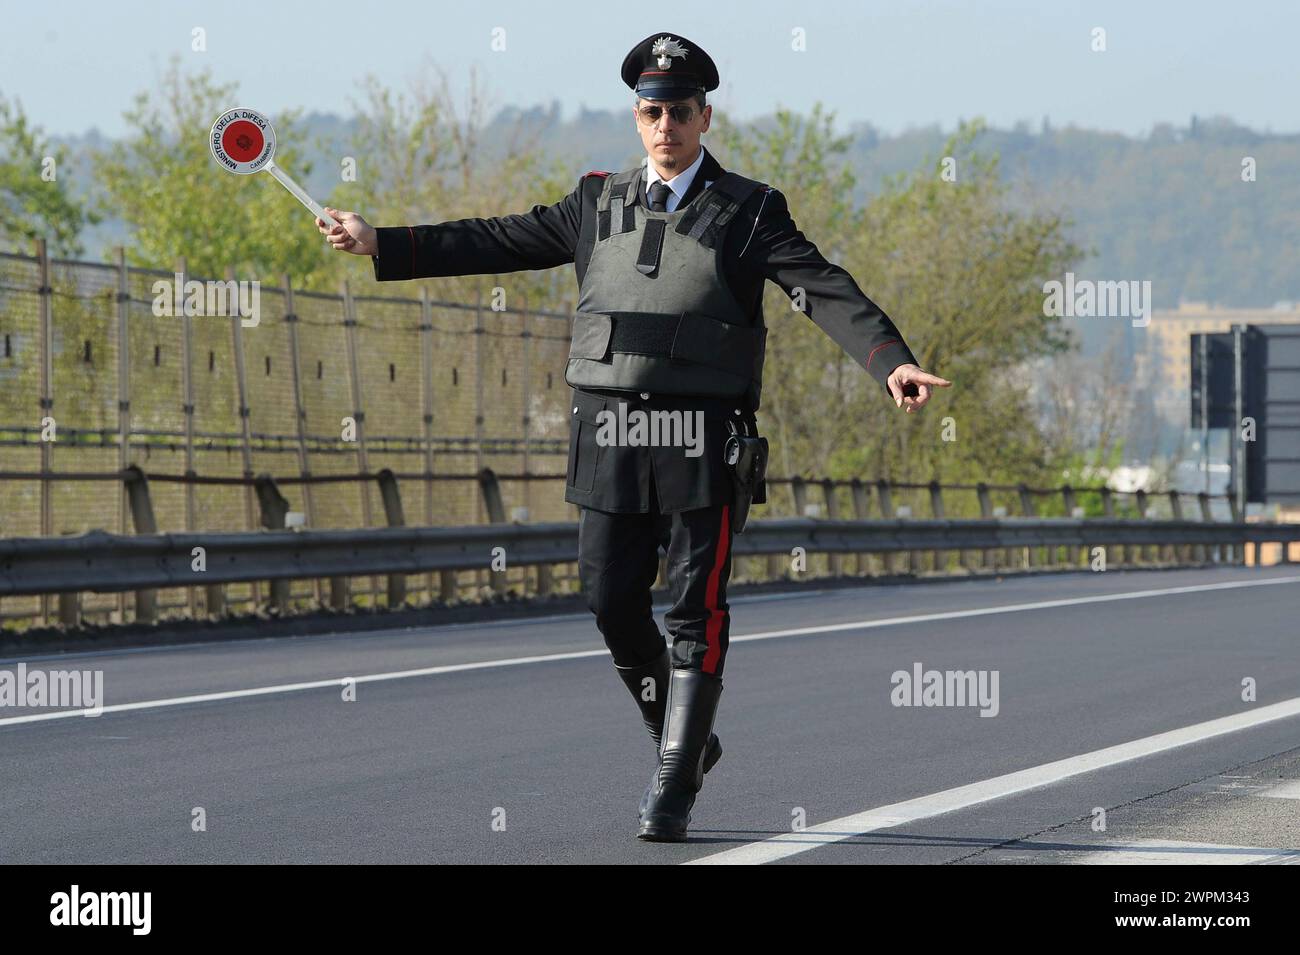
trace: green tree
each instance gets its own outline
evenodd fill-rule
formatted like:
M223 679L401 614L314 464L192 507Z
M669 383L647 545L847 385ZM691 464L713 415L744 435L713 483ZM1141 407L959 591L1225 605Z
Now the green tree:
M139 94L125 115L131 133L97 157L97 175L104 191L103 205L132 226L128 254L133 265L167 269L182 255L192 276L222 278L227 267L235 265L240 277L278 283L283 272L306 282L325 266L328 254L307 210L266 175L235 176L220 168L209 155L208 131L220 112L238 103L235 84L216 84L207 72L184 75L174 59L156 90ZM276 161L300 180L311 171L301 157L302 139L295 112L272 117L277 136Z
M355 181L343 182L335 194L335 207L360 212L374 226L432 223L472 217L494 217L524 212L534 205L556 203L576 187L579 173L572 159L543 157L534 137L523 137L519 129L494 131L493 141L505 144L499 151L488 152L483 143L491 104L472 71L463 107L458 107L457 99L445 73L405 94L398 94L370 76L362 82L361 99L356 105L357 128L350 144L358 166ZM574 294L571 270L522 271L505 276L444 277L431 282L436 298L473 303L476 293L499 285L505 290L507 307L518 307L517 292L526 295L529 308L561 308ZM373 281L370 261L342 255L338 264L353 279Z
M336 189L335 208L357 211L375 226L395 226L512 215L559 201L577 186L579 173L575 157L544 158L533 136L523 136L519 126L488 130L490 106L476 74L471 73L463 94L454 92L445 74L430 70L428 81L400 94L367 77L355 106L356 126L350 146L357 176ZM484 428L490 433L517 435L526 427L532 438L563 442L568 426L568 390L563 378L569 322L533 314L542 309L564 312L577 296L571 267L545 270L435 278L424 283L432 300L483 306L478 309L435 309L432 314L435 340L435 415L439 432L468 434ZM346 276L359 294L413 298L419 290L412 282L377 287L369 259L334 253L334 278ZM412 322L402 319L371 330L371 350L376 354L419 355ZM376 421L382 417L386 393L394 421L412 396L383 384L367 392ZM386 378L382 365L368 370L362 357L362 375L369 381ZM383 311L363 302L363 332L365 313L377 319ZM524 460L517 457L515 467L523 471ZM481 321L484 335L472 334Z
M40 405L41 343L37 295L0 293L0 306L12 354L0 364L0 420L24 428L40 428L45 417L53 417L61 440L66 441L70 430L109 427L108 401L104 400L105 366L110 359L108 323L103 320L107 302L75 267L53 263L49 279L53 303L51 371L52 408ZM99 221L97 216L69 192L70 160L64 147L53 147L39 128L31 125L20 104L0 98L0 249L31 255L33 239L45 238L50 255L69 258L83 253L80 234L85 225ZM27 507L35 492L15 482L4 490L0 511L12 515ZM18 281L35 292L36 267L16 264L8 281ZM38 459L34 446L13 452L10 461L34 468Z
M30 252L31 240L44 237L52 254L71 257L82 254L83 248L78 238L83 226L99 221L97 216L69 193L64 171L67 167L67 152L63 146L52 147L39 127L31 126L19 102L11 103L0 94L0 247L10 251Z
M970 146L982 127L966 124L946 142L942 155L956 160L954 181L941 158L912 173L887 179L883 189L859 209L850 204L855 179L842 157L848 138L834 136L830 116L816 108L807 120L782 112L770 127L728 131L723 135L742 172L771 182L787 195L795 221L832 262L842 265L899 326L922 367L954 381L952 389L939 389L921 415L904 416L864 372L772 285L765 299L770 330L763 402L774 432L773 473L891 478L902 481L1033 481L1052 473L1053 457L1034 412L1027 366L1034 360L1068 350L1072 344L1058 319L1043 315L1042 286L1081 253L1067 237L1067 223L1059 214L1012 210L994 160L978 155Z

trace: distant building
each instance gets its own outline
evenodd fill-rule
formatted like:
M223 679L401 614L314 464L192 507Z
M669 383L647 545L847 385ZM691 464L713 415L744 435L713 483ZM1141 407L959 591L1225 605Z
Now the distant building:
M1175 310L1153 309L1150 324L1134 331L1134 381L1148 383L1156 413L1170 425L1183 430L1190 428L1190 338L1194 333L1229 333L1233 324L1300 324L1300 310L1294 302L1282 302L1271 308L1235 308L1211 305L1201 302L1184 302Z

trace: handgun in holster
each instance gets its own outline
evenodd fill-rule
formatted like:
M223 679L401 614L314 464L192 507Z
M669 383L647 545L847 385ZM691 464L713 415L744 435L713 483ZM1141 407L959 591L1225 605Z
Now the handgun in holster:
M730 434L724 446L724 459L731 471L734 493L732 528L735 534L743 532L756 488L764 479L768 454L768 443L767 438L749 434L748 424L742 422L743 434L739 431L734 421L728 419L727 424Z

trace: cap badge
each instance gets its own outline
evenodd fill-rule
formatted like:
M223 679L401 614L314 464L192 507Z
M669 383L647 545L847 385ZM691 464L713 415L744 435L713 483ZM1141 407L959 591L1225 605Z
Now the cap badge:
M671 57L685 58L688 51L676 40L668 36L664 36L657 39L651 49L651 53L657 57L657 64L661 70L667 70L671 68Z

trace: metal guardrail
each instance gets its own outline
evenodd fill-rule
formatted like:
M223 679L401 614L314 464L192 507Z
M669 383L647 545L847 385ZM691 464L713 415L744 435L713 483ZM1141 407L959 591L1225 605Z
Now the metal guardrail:
M251 580L271 581L273 598L282 604L288 592L280 585L292 579L389 575L389 605L404 601L402 575L490 568L497 547L509 566L545 567L578 559L577 523L545 524L504 524L450 528L392 528L331 531L271 531L243 533L117 535L100 531L59 538L20 538L0 540L0 596L58 593L64 622L75 622L76 602L63 599L84 592L146 591L159 587L202 586L210 589ZM1237 563L1244 559L1245 545L1288 543L1300 541L1300 525L1053 518L1017 518L986 520L914 520L840 521L788 518L753 521L734 541L735 556L789 556L799 547L809 554L885 554L922 551L989 551L1008 549L1065 548L1079 551L1075 558L1081 566L1101 547L1230 548Z
M132 465L114 472L0 472L0 480L120 481L135 535L97 531L75 536L0 539L0 597L40 595L44 620L51 620L55 595L59 622L73 625L82 619L81 593L118 594L119 620L126 621L125 593L134 590L134 619L147 622L159 618L159 588L182 588L189 615L221 615L242 597L227 593L226 585L250 582L253 607L269 604L283 610L291 603L291 581L307 580L313 601L343 610L351 603L352 577L369 577L369 599L395 607L407 602L407 574L430 574L425 589L447 603L460 597L459 571L473 571L476 581L503 595L511 584L506 572L491 569L492 548L500 547L517 583L520 568L535 568L535 575L523 573L523 588L544 596L577 578L558 576L556 566L577 561L577 523L527 523L526 507L508 515L500 481L563 480L563 474L497 474L487 467L473 474L395 473L389 469L352 475L212 476L147 473ZM816 556L832 577L845 573L845 555L857 554L854 574L871 574L878 562L887 571L921 573L926 553L934 571L949 569L953 553L965 570L1089 564L1097 547L1107 565L1195 562L1244 563L1247 544L1300 541L1300 526L1245 523L1227 495L1229 521L1214 521L1213 495L1176 492L1122 494L1106 488L1032 488L1025 485L954 484L790 478L768 478L769 489L785 486L797 516L755 520L733 543L737 558L766 558L765 578L790 577L797 548ZM248 527L262 526L263 531L158 533L149 484L158 481L200 485L243 485L248 496ZM374 482L380 495L384 528L286 531L290 506L279 488L337 482ZM456 527L406 527L400 480L475 482L488 524ZM975 492L981 519L946 519L945 491ZM910 508L896 505L896 493L923 490L931 517L913 519ZM1055 497L1071 517L1039 517L1039 502ZM1018 502L1020 515L1012 517L991 502L995 491ZM1085 518L1077 501L1089 494L1105 516ZM1169 520L1151 520L1156 497L1167 498ZM1184 499L1196 499L1200 521L1184 520ZM206 562L202 571L191 567L200 552ZM1115 503L1128 497L1123 518ZM845 505L856 520L840 520ZM660 583L667 579L661 558Z
M147 588L202 586L262 580L275 581L321 577L411 574L434 571L483 569L490 566L493 547L505 547L510 565L532 566L577 560L578 534L575 523L480 525L451 528L402 527L358 530L322 530L124 535L95 531L76 536L0 540L0 596L89 591L106 593ZM196 557L202 560L206 569L192 570Z

